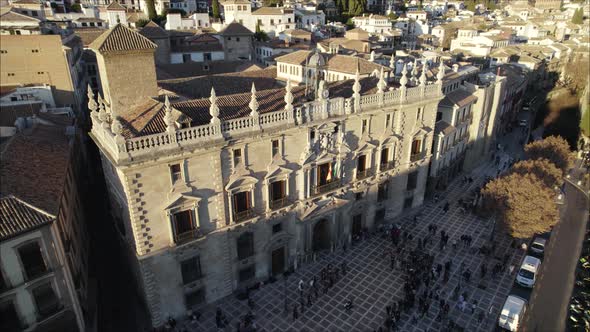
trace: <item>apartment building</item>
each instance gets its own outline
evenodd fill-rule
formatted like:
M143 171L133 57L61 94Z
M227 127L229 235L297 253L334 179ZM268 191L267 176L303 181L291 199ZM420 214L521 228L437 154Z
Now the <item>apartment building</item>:
M155 45L140 35L120 25L103 35L94 45L101 73L104 95L98 104L89 104L93 123L91 136L100 149L113 215L122 239L128 246L129 257L155 326L161 326L169 316L183 318L187 311L230 294L304 264L318 251L329 250L347 243L364 228L373 228L386 218L422 204L431 150L437 105L443 97L441 92L442 78L429 79L423 74L417 84L411 84L404 69L397 86L388 86L384 74L361 79L358 68L354 79L329 83L316 77L313 90L287 83L285 88L257 91L253 83L251 92L218 96L213 88L209 98L172 102L158 97L153 56ZM306 62L316 64L324 62L322 54L312 53ZM127 83L131 74L136 76L133 86ZM136 66L143 68L141 77L137 77Z
M286 30L297 28L294 11L292 8L280 7L263 7L253 10L251 2L247 0L231 0L220 3L223 7L225 24L238 23L242 25L251 31L255 32L258 26L261 31L266 32L269 36L273 37Z

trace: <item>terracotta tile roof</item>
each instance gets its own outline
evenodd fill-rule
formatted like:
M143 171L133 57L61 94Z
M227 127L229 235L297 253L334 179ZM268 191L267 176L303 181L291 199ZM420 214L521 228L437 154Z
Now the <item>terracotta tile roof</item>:
M74 29L75 34L79 36L82 40L84 47L88 47L91 43L99 37L106 31L105 29L95 28L78 28Z
M0 88L0 97L2 97L16 91L16 88L20 87L20 85L1 85Z
M11 195L1 198L0 199L0 241L6 240L54 221L55 217Z
M462 89L457 89L452 92L446 95L444 99L440 102L442 105L451 107L455 105L459 107L463 107L477 100L477 97L466 91Z
M117 11L126 11L126 8L123 6L119 4L120 3L116 1L112 1L106 8L106 10Z
M275 15L292 14L293 10L288 8L274 7L261 7L254 11L252 11L252 15Z
M327 61L327 66L329 70L345 73L352 74L356 73L357 61L360 68L359 72L362 75L370 74L375 70L379 71L382 67L386 72L391 70L388 68L360 58L352 56L335 54L322 54ZM275 61L285 63L301 65L305 64L309 55L313 53L312 51L301 50L289 54L278 57Z
M140 34L120 24L117 25L105 32L91 43L89 47L99 52L103 53L123 51L154 49L158 46L148 39Z
M166 128L163 118L165 111L162 103L152 99L144 105L140 105L121 118L124 129L123 135L127 138L165 132ZM178 111L173 113L176 122L185 123L191 126L196 126L210 123L211 118L209 112L210 102L208 96L203 98L177 102L171 104L174 109ZM220 109L219 118L223 120L229 120L250 115L249 105L251 98L250 92L218 96L217 103ZM285 89L281 88L257 91L256 95L259 106L258 113L263 114L284 109L285 104L284 99ZM332 82L328 86L331 98L341 97L348 98L352 97L352 87L354 80ZM371 77L361 79L361 94L363 95L376 92L377 78ZM304 97L305 87L293 87L294 105L300 105L307 100Z
M443 120L440 120L436 122L435 127L435 133L437 134L441 133L444 135L448 135L454 131L455 131L456 128L454 126Z
M141 29L139 31L140 34L149 39L155 38L153 39L167 38L169 37L167 32L153 21L150 21Z
M291 30L286 30L285 29L284 34L294 36L310 37L312 32L300 29L289 29Z
M89 17L81 17L75 20L78 22L105 22L105 21L99 18Z
M69 139L65 136L65 127L43 125L39 124L15 135L9 142L2 154L0 160L0 196L14 195L31 204L51 214L57 214L62 194L68 167L70 152Z
M192 77L225 73L234 72L239 71L240 67L253 65L253 62L243 61L212 61L207 64L206 68L203 63L188 62L188 63L173 64L157 65L156 70L157 78L161 80Z
M14 127L17 119L21 117L30 117L34 115L39 115L39 110L43 107L41 102L36 103L25 104L15 105L0 105L0 127Z
M15 12L11 10L7 10L0 15L0 20L3 22L21 22L25 21L30 23L33 24L38 24L42 21L39 19L35 18Z
M275 66L259 70L253 70L205 76L176 79L159 81L158 85L167 90L190 99L203 98L208 98L212 87L214 87L218 96L240 93L245 93L250 91L252 83L254 82L258 91L276 88L280 86L276 80L277 71Z
M253 35L253 32L248 29L241 24L234 22L233 22L221 30L219 34L223 36L245 35Z

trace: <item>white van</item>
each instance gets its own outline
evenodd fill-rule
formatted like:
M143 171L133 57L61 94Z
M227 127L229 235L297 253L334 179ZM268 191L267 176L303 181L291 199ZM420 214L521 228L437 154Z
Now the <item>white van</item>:
M502 328L506 329L513 332L517 331L521 320L526 310L526 301L518 296L513 295L509 295L505 302L499 317L498 321L498 325Z
M520 285L524 287L531 288L533 287L536 280L537 273L538 273L541 262L538 258L531 256L525 256L519 271L516 278L516 282Z

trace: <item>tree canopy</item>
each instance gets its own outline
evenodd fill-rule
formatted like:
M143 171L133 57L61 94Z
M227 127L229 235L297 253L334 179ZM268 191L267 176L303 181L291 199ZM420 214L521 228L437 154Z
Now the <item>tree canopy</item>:
M538 159L526 160L515 163L510 170L510 173L522 175L530 174L535 176L542 181L544 185L548 188L552 188L557 185L561 183L563 179L563 173L553 163L546 159L542 158L543 159Z
M578 8L574 13L571 22L575 24L583 24L584 13L582 8Z
M156 19L157 14L156 12L154 0L145 0L146 8L147 6L148 16L150 20L152 20Z
M536 176L531 174L527 174L523 175L515 172L506 176L496 179L490 182L483 188L482 192L485 207L493 211L501 228L505 229L509 234L515 238L522 239L529 238L538 233L542 233L548 231L556 222L558 218L558 212L555 200L555 195L553 190L546 187L542 181Z
M218 19L221 17L220 14L220 9L219 0L212 0L212 12L213 18Z
M365 10L367 4L367 0L348 0L348 14L351 16L357 16L362 14Z
M561 170L562 174L566 173L573 161L573 157L571 153L569 145L566 140L559 136L550 136L542 140L535 141L526 145L525 148L525 152L527 159L546 159L553 163L557 168Z

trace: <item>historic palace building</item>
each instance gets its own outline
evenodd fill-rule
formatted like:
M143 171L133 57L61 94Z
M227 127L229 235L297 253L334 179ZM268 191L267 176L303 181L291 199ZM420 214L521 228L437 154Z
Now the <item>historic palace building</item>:
M433 78L426 65L413 76L404 68L400 76L387 80L382 67L376 75L360 78L358 60L355 79L327 82L324 71L326 61L323 54L310 52L306 61L307 80L297 87L288 80L284 88L257 91L254 84L250 93L217 96L213 88L209 99L177 100L159 95L154 64L155 43L121 25L116 25L91 44L96 53L104 96L89 95L93 138L100 150L114 219L123 239L128 245L130 257L154 326L162 325L168 316L179 317L195 306L213 301L292 268L296 269L318 252L332 250L350 242L354 235L423 202L439 101L444 98L442 91L443 69Z

